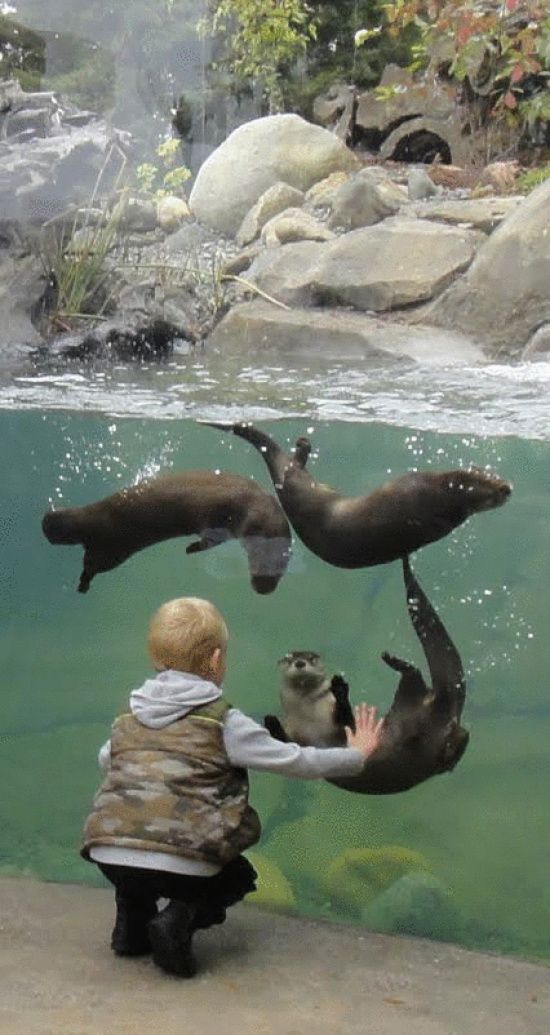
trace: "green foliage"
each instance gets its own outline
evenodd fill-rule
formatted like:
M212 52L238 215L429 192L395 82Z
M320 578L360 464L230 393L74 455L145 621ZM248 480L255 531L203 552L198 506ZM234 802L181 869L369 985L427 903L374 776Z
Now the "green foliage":
M539 168L530 169L521 174L517 180L517 185L519 189L525 192L529 192L550 178L550 163Z
M137 181L142 190L153 194L158 200L168 194L179 194L183 192L183 186L191 176L190 170L184 165L175 165L176 157L180 149L180 141L174 138L169 138L156 147L156 155L160 160L160 166L150 162L141 163L136 170Z
M10 18L0 14L0 49L2 78L7 79L13 78L18 79L24 89L39 89L41 78L45 68L45 43L40 34L36 33Z
M49 75L44 81L44 86L65 96L78 107L100 113L110 108L113 104L116 73L114 62L109 54L104 51L97 49L89 54L82 62L77 64L72 70L55 75Z
M56 331L70 329L74 322L90 316L100 317L110 304L111 296L107 286L110 276L105 260L117 241L127 202L127 192L123 190L120 202L109 211L105 210L104 219L92 224L88 215L81 224L77 210L73 221L72 230L68 242L65 233L53 238L48 235L48 224L44 227L46 244L42 254L43 265L46 271L54 274L57 291L57 304L49 314L50 327ZM96 199L104 172L112 161L114 148L112 148L106 158L89 202L89 212ZM117 183L121 180L125 167L125 160L122 158Z
M226 60L234 76L243 82L260 81L270 101L270 111L281 106L280 78L285 68L292 65L306 51L308 43L316 37L316 27L311 18L311 9L301 0L273 0L267 5L264 0L221 0L215 6L210 16L203 25L203 31L210 31L223 37L230 42L229 53Z
M420 40L416 48L412 67L416 69L428 64L432 55L436 54L457 82L465 83L472 96L484 99L487 118L517 127L520 133L526 128L532 128L537 121L548 121L550 113L550 97L547 87L547 78L550 73L550 10L539 0L506 0L497 6L482 0L392 0L384 5L390 33L397 37L413 23L420 32ZM538 78L539 93L532 88L533 77Z

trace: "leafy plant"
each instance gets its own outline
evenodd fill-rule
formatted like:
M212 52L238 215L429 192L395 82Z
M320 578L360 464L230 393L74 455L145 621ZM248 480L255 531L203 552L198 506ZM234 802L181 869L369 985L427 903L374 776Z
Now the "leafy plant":
M432 54L438 54L452 76L467 87L472 94L486 99L487 117L504 119L520 128L530 126L539 119L547 120L550 104L545 85L550 74L550 12L542 0L504 0L496 6L485 0L391 0L384 6L390 34L397 35L408 25L415 24L420 31L420 40L414 53L413 70L428 64Z
M316 26L311 15L311 8L302 0L238 0L223 0L215 4L209 15L202 23L202 31L217 34L229 43L227 62L233 75L239 80L246 82L251 80L260 82L269 101L270 112L280 110L282 106L282 94L280 81L283 70L294 63L307 50L308 42L316 38Z
M537 168L530 169L521 174L517 180L517 185L520 190L528 192L534 189L546 180L550 178L550 164Z
M126 164L126 158L113 146L107 154L82 220L81 210L76 210L69 233L62 231L52 235L50 224L46 223L42 229L45 243L41 254L42 262L55 298L44 314L48 321L48 330L70 330L77 320L102 317L111 300L111 293L108 288L110 273L106 268L105 260L117 241L126 206L127 191L122 189L120 201L109 211L104 209L104 218L92 223L92 215L104 173L112 161L116 150L121 162L114 190L119 188Z
M177 194L182 192L183 186L191 176L190 170L184 165L176 165L176 156L180 147L180 141L174 138L169 138L156 147L156 154L161 162L160 167L151 162L141 163L136 170L136 176L141 189L153 194L159 199L169 194Z

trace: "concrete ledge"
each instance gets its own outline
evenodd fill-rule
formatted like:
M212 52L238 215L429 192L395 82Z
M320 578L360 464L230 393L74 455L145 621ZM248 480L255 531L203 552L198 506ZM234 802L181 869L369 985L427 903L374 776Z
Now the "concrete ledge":
M43 883L22 879L1 879L0 884L0 1035L345 1035L547 1035L550 1030L550 969L530 963L471 952L428 941L374 935L363 929L277 916L244 906L233 909L226 924L195 936L200 973L189 982L163 975L149 960L117 960L107 947L113 916L113 897L110 891Z

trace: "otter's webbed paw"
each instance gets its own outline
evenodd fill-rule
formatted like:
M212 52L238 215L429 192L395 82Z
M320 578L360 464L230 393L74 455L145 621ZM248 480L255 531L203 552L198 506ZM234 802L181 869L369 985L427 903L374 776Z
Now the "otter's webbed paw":
M79 582L77 590L80 593L84 593L88 592L93 576L93 574L88 573L84 567L81 573Z
M390 667L396 671L403 674L417 674L419 670L412 664L395 656L391 655L387 652L383 652L381 656L382 660Z
M264 725L273 738L286 743L290 741L279 719L275 716L271 715L264 716Z
M356 726L353 711L349 699L349 685L340 674L336 674L332 677L330 689L335 699L334 721L338 726L351 728L354 733Z

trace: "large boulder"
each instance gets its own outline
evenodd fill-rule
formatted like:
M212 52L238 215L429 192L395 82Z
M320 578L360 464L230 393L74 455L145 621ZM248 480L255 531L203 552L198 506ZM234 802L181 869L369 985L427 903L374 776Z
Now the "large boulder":
M278 300L295 305L350 305L358 309L381 311L399 308L430 299L445 287L456 274L466 269L474 257L478 238L475 233L425 221L391 218L372 227L356 230L326 243L306 242L286 245L260 254L251 266L248 276L264 291Z
M404 359L431 366L471 365L485 361L482 350L474 343L459 333L418 326L413 328L342 309L283 309L263 301L257 300L235 306L216 327L209 340L209 345L228 355L275 355L286 354L312 356L329 359L379 359L400 361Z
M495 347L521 350L533 331L550 318L550 179L534 190L501 224L482 247L466 275L454 284L430 307L429 320L443 326L459 326L464 332L480 337Z
M261 195L278 181L283 181L303 192L335 170L350 170L358 168L358 160L342 142L328 131L309 123L296 114L281 114L254 120L239 127L209 156L200 169L189 200L191 210L197 219L221 233L235 234L245 216Z

